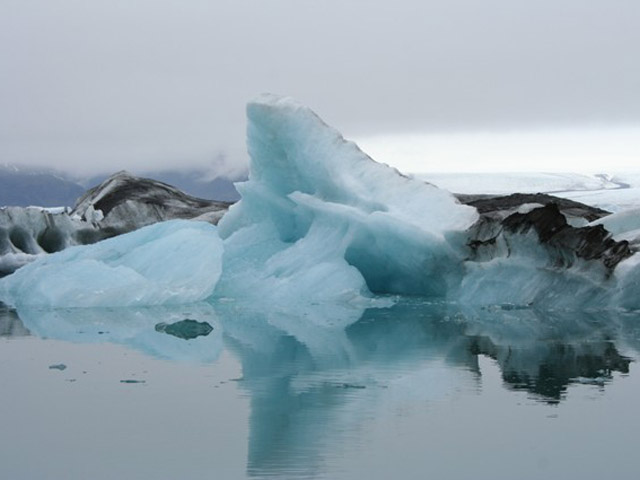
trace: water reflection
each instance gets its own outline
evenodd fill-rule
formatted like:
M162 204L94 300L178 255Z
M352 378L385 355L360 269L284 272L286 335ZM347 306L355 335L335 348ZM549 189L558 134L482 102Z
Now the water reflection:
M476 355L485 355L498 361L506 387L516 390L525 390L542 400L555 404L563 398L570 384L578 382L603 385L611 379L614 372L628 373L631 359L620 353L619 348L628 348L628 343L623 331L626 320L635 323L635 316L623 317L612 312L577 312L573 311L543 312L532 310L505 311L494 309L465 312L466 334L470 350Z
M171 307L71 309L19 309L18 314L24 325L33 334L46 339L54 339L82 343L103 343L107 342L124 345L155 357L175 361L199 363L211 363L217 359L223 349L222 331L213 307L205 303ZM210 330L206 335L194 335L186 340L184 324L185 320L203 324L196 328Z
M331 356L317 355L318 341L310 348L288 332L277 328L258 312L232 316L220 314L229 346L241 357L244 373L242 386L250 395L251 407L248 472L254 476L286 473L293 476L313 475L327 463L326 451L336 452L336 443L356 441L362 424L378 414L380 408L402 410L403 397L410 396L422 402L439 401L456 395L459 390L482 384L478 358L483 355L493 358L499 366L507 388L526 391L543 402L556 403L561 401L571 383L587 381L604 385L615 372L628 373L630 359L620 353L617 344L627 347L621 331L630 324L611 314L575 312L542 313L531 310L466 310L450 305L435 305L406 301L386 309L371 309L364 312L360 320L340 332L315 332L326 344L332 334Z
M0 333L15 336L30 331L36 336L79 342L115 342L157 357L201 363L214 362L224 348L234 353L241 363L243 375L238 384L251 403L247 469L248 476L313 476L326 469L327 455L340 455L340 445L357 444L362 427L382 412L401 410L406 403L428 405L481 389L483 372L478 358L491 357L499 368L506 388L528 392L532 398L549 403L562 402L573 383L592 383L604 387L617 373L628 374L631 360L640 345L639 315L619 312L544 312L506 308L468 309L449 304L432 304L406 299L389 308L332 312L341 318L323 319L321 305L314 311L265 311L230 302L144 309L25 310L18 313L25 327L20 327L16 312L5 311L0 317Z

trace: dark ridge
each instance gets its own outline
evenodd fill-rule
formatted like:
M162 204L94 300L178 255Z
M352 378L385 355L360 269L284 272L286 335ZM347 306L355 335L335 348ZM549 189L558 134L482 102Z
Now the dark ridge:
M104 188L111 182L119 182L116 186L94 204L94 208L101 211L105 217L118 205L128 200L136 200L148 205L152 205L163 208L167 206L167 199L178 200L183 203L185 207L201 209L213 206L224 208L228 207L231 203L202 199L188 195L165 183L150 179L134 177L124 172L120 172L99 185L88 190L76 203L77 208L85 199L91 197Z
M550 203L543 207L537 208L525 214L515 213L506 218L502 222L503 228L512 233L526 233L533 228L536 232L541 243L550 245L559 249L573 251L577 257L587 260L601 260L608 269L613 269L619 262L633 254L627 241L616 242L602 225L581 227L573 227L568 224L558 205Z
M241 173L237 177L229 178L222 176L209 180L206 178L211 177L211 172L207 169L201 169L196 168L184 170L154 170L137 172L136 176L153 179L175 187L185 193L194 197L225 202L236 202L241 198L234 185L235 182L242 182L247 180L247 172ZM106 180L110 175L97 175L83 181L82 184L86 187L100 184Z
M555 204L562 212L571 216L582 217L590 222L611 214L610 212L571 200L540 193L534 194L526 194L516 193L505 196L456 194L455 196L461 203L475 207L481 215L493 212L515 209L524 204L537 203L545 206L551 204Z
M101 210L105 216L116 206L126 200L136 198L142 198L144 204L159 206L161 207L165 205L166 195L175 195L175 190L164 184L144 179L141 179L135 182L128 182L122 185L96 202L94 208ZM198 208L208 207L214 202L185 195L180 195L179 198L189 205Z

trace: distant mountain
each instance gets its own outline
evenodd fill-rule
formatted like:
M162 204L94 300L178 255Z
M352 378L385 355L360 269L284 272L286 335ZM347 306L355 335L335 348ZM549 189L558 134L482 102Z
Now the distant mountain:
M24 206L35 205L47 207L62 206L73 206L77 198L84 193L85 188L77 183L56 173L8 165L0 165L0 206Z

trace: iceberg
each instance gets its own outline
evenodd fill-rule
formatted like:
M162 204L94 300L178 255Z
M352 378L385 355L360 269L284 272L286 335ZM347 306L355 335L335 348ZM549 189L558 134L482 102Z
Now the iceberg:
M248 147L251 159L249 181L238 186L242 199L219 221L219 239L214 228L177 223L166 223L98 243L92 247L74 248L42 259L0 282L0 296L6 303L45 306L103 306L152 305L200 300L211 294L216 283L215 297L249 298L258 304L265 299L271 308L321 302L335 305L332 315L335 323L350 323L366 306L388 304L374 299L374 294L407 294L443 297L460 282L465 251L465 231L479 219L476 209L462 204L449 192L401 174L396 170L373 160L307 108L290 99L267 94L248 104ZM106 198L120 182L120 176L78 203L88 217L95 218L97 210L110 217Z
M390 167L375 162L307 108L290 99L265 94L248 105L248 146L251 159L249 180L237 187L243 199L231 208L218 225L225 241L224 270L215 295L238 297L250 296L284 305L308 302L325 302L330 305L359 302L376 294L414 295L475 305L510 304L548 308L639 308L634 252L628 240L612 236L603 225L609 212L565 199L541 194L497 196L466 195L457 197L432 185L405 176Z
M544 194L517 194L505 196L455 195L430 184L404 175L389 166L377 163L306 107L289 98L265 94L247 105L250 168L248 181L237 185L242 200L229 208L216 227L201 222L169 221L84 247L75 247L40 259L0 281L0 300L8 304L56 307L137 306L186 303L208 299L214 303L250 304L255 311L270 311L269 322L286 326L302 318L322 331L343 328L355 322L366 308L391 305L394 295L415 296L472 305L507 304L540 308L640 308L640 257L635 255L640 224L636 212L611 215L607 211ZM151 218L150 210L136 206L164 198L171 216L193 211L198 201L186 201L160 184L140 187L133 205L126 198L130 179L122 173L80 201L76 214L82 210L84 220L122 225L131 217ZM219 216L226 206L202 206Z
M226 211L230 203L200 199L188 195L169 185L153 180L134 176L124 171L113 175L97 186L87 191L77 202L74 209L33 207L0 207L0 277L10 274L41 256L63 250L71 246L91 244L101 240L123 234L157 222L175 219L192 219L216 224Z
M464 241L463 233L479 218L476 210L460 203L448 192L426 183L406 177L393 168L376 162L326 124L311 110L288 98L265 95L248 104L248 146L251 162L248 182L236 185L242 197L221 220L218 230L225 241L224 271L216 293L223 296L250 295L260 299L267 296L272 303L343 301L356 302L379 293L443 296L461 278Z
M216 227L208 223L184 220L172 220L145 227L136 231L89 245L72 247L60 252L43 257L0 280L0 297L3 302L15 306L62 307L117 307L174 304L196 302L211 296L222 270L222 242L217 233Z

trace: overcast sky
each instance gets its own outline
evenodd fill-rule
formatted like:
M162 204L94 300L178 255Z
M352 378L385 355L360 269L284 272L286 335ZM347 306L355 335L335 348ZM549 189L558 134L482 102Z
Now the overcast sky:
M119 169L154 168L227 162L231 170L246 164L244 107L247 101L263 91L295 96L378 159L415 171L506 169L513 158L513 170L540 170L546 157L553 169L584 171L640 167L640 1L636 0L207 0L0 0L0 163L41 164L86 173Z

